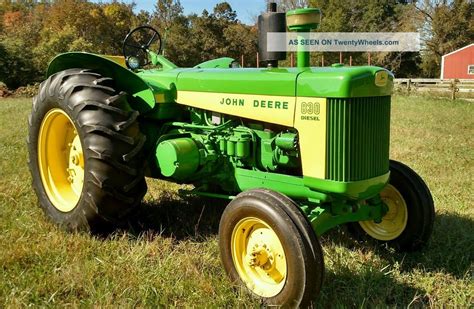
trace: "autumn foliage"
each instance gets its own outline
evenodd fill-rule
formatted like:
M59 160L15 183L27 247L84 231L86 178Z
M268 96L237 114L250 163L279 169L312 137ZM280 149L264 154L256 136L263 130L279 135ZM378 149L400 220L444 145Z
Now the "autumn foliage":
M205 10L199 14L185 15L179 0L156 0L153 12L137 11L133 5L115 1L93 3L86 0L24 1L3 0L0 4L0 82L4 82L9 88L15 88L43 80L47 64L57 54L70 51L82 51L120 56L122 43L126 34L136 26L148 24L158 29L164 39L164 55L179 66L193 66L200 62L223 56L245 59L245 66L255 66L257 49L257 25L247 25L238 20L236 13L227 2L217 3L211 13ZM438 77L441 56L474 41L474 2L467 0L420 0L416 1L400 0L275 0L283 11L307 5L322 8L323 20L320 31L329 32L420 32L422 39L422 48L421 52L371 53L371 64L382 66L391 70L399 77ZM347 64L351 55L353 65L368 64L368 53L346 53L342 60ZM324 53L325 66L340 61L339 53ZM321 53L311 53L311 65L321 65ZM290 65L289 57L281 63L284 67ZM255 17L261 12L255 12Z
M255 65L256 41L256 28L243 24L236 18L236 14L227 3L218 4L212 13L205 11L202 16L194 15L184 16L182 8L178 1L158 1L154 12L135 12L134 5L116 2L98 4L83 0L59 0L52 2L36 3L1 2L0 7L0 80L7 84L10 89L42 80L49 61L57 54L70 51L82 51L113 55L121 55L122 43L125 36L130 30L139 25L149 24L157 28L165 39L165 54L175 63L182 66L194 65L202 61L222 56L239 57L243 54L248 57L247 65Z

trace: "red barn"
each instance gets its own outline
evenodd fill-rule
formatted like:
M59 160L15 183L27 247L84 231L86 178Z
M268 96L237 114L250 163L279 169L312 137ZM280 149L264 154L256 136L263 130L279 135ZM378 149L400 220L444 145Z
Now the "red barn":
M474 79L474 43L464 47L442 56L441 69L441 79Z

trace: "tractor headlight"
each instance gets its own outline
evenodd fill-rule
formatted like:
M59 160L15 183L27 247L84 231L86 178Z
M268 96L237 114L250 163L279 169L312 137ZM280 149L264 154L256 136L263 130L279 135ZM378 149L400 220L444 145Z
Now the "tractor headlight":
M232 61L230 65L231 68L240 68L240 66L239 62L236 61Z
M136 57L131 56L127 58L127 63L129 68L133 70L140 68L140 60Z

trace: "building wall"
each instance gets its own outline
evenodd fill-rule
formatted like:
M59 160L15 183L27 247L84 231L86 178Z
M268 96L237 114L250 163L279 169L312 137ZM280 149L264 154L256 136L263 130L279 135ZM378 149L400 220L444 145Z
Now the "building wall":
M474 74L468 74L468 66L470 65L474 66L474 44L467 47L446 55L443 58L443 62L442 73L441 78L448 79L456 78L459 79L474 79Z

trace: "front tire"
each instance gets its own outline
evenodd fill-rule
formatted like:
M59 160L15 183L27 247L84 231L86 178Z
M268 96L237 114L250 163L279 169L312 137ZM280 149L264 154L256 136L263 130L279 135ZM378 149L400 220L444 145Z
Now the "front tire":
M55 223L70 231L80 230L99 231L108 230L111 226L123 223L127 214L139 204L146 191L146 185L143 172L142 148L146 137L139 131L137 119L138 112L131 110L127 102L127 94L113 90L114 83L112 79L103 77L89 70L79 69L69 69L52 75L40 85L39 94L34 98L29 123L28 147L29 153L29 166L33 181L33 187L38 197L40 205L48 217Z
M390 160L390 170L391 174L389 183L380 194L382 200L388 206L389 210L380 223L372 221L363 221L350 224L349 228L357 238L361 239L366 238L373 239L380 243L388 245L400 251L413 251L422 248L428 241L432 232L435 213L433 200L430 192L427 186L420 176L409 167L399 162Z
M255 295L263 299L266 304L287 307L307 306L319 293L321 287L324 270L322 251L315 235L309 224L299 221L298 216L303 217L293 202L286 197L268 190L259 189L244 192L240 194L228 205L221 218L219 229L219 243L222 263L231 280L245 286Z

